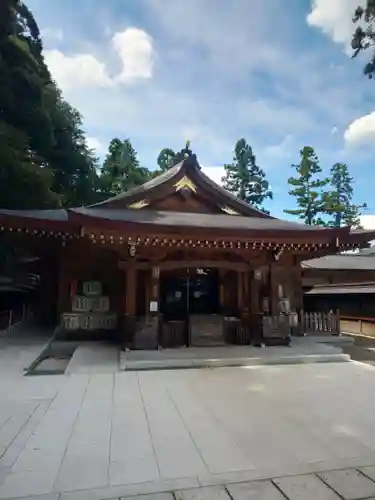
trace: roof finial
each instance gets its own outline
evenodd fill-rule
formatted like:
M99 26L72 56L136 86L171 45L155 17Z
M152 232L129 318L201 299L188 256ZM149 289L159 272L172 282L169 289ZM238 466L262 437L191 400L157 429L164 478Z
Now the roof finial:
M185 159L189 157L192 153L190 149L190 146L191 142L192 141L188 140L187 139L185 147L183 151L184 153L184 157Z

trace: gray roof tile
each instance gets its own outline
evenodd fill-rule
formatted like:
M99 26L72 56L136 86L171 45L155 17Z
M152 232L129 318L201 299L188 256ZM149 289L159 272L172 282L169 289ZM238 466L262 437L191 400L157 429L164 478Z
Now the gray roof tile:
M312 232L326 230L315 226L310 226L294 222L285 221L271 218L240 216L233 215L198 213L189 213L166 211L156 211L144 209L140 210L86 208L81 208L71 209L69 210L81 215L114 221L131 222L150 225L155 224L167 226L188 227L224 228L233 229L266 230L284 230L307 231Z

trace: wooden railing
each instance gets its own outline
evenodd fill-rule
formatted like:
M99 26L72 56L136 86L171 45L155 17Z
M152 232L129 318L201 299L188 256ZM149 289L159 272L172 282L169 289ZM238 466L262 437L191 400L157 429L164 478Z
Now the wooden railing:
M340 316L338 310L334 312L307 312L302 310L300 314L300 330L302 334L309 335L340 335Z

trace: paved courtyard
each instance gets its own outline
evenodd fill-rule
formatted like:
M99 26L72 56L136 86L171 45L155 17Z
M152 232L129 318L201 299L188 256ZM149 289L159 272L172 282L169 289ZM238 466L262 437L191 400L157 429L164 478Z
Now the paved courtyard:
M38 346L9 345L0 342L0 499L44 495L43 500L103 499L174 490L176 498L187 500L198 498L229 499L228 490L234 499L282 499L280 489L289 499L308 498L336 499L336 490L345 498L375 498L375 450L375 368L358 363L331 363L306 365L188 370L74 374L66 375L22 377L22 368L34 358ZM168 493L160 494L148 500L173 498ZM270 478L274 480L260 483L251 481ZM351 469L338 472L326 472L337 469ZM250 497L249 488L257 492Z

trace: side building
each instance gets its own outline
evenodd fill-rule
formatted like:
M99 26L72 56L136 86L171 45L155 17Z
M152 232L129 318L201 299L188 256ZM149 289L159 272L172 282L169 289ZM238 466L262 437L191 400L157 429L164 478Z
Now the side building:
M352 254L333 255L302 262L302 282L304 290L304 310L311 312L340 310L341 330L375 336L375 249L371 247Z

